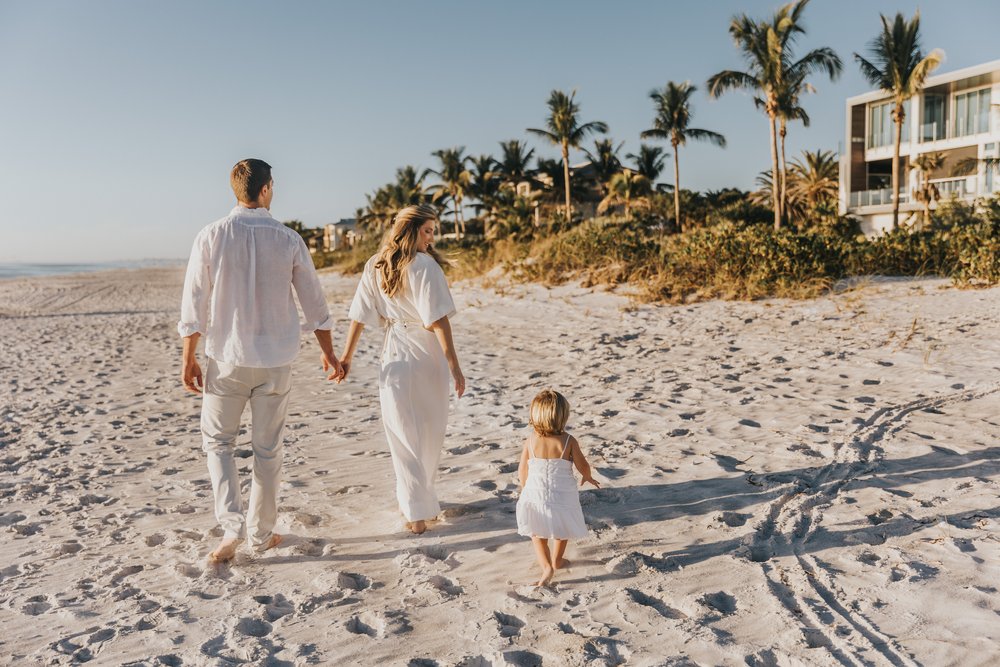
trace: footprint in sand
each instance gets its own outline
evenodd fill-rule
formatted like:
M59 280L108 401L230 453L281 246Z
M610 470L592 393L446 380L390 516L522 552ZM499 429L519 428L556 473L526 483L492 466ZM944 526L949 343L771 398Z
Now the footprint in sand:
M262 619L249 617L243 617L235 624L235 630L241 634L248 636L259 638L264 637L271 633L272 629L272 625L268 622Z
M385 635L385 621L374 614L366 612L359 615L352 616L346 623L345 626L349 633L359 635L365 635L372 638L379 638Z
M651 609L663 617L669 619L682 619L687 616L678 610L672 608L661 600L636 589L626 587L625 592L629 599L638 604Z
M498 630L501 637L509 638L519 636L522 628L525 626L525 622L515 616L496 611L493 615L498 625Z

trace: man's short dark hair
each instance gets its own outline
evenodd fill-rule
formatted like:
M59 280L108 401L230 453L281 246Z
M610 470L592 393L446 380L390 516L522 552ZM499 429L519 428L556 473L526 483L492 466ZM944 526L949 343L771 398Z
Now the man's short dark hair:
M250 158L239 161L233 168L231 172L231 185L237 200L249 203L256 202L260 195L262 188L271 182L271 166L262 160Z

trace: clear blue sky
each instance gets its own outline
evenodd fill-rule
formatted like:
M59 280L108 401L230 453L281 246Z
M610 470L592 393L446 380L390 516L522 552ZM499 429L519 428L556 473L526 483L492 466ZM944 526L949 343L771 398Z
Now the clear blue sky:
M769 164L766 121L743 92L708 100L703 82L716 71L743 66L726 30L733 13L767 16L782 3L773 1L525 2L391 1L365 2L95 1L0 0L0 193L0 261L89 261L186 257L196 230L225 214L233 204L227 172L240 157L260 157L273 164L276 186L272 213L281 220L300 219L312 227L349 216L402 165L432 166L432 150L463 144L470 153L497 152L500 139L529 139L541 155L557 156L556 150L526 136L525 128L542 126L550 89L577 90L584 120L604 120L628 153L637 149L639 132L651 126L650 90L671 80L695 82L694 125L725 134L729 148L693 144L681 150L681 186L699 190L752 186L755 175ZM814 78L818 93L804 100L813 126L792 125L789 137L790 156L805 148L837 149L843 135L844 98L868 90L852 58L879 31L878 13L911 15L919 4L908 0L813 0L805 14L806 33L798 48L833 47L845 61L845 75L836 83ZM946 60L939 73L1000 58L1000 1L957 0L922 3L923 47L945 49Z

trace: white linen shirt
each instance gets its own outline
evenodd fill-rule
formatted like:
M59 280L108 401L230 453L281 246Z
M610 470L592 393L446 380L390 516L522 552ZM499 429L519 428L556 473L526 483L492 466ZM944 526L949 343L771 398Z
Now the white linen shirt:
M267 209L236 206L227 216L205 227L195 239L186 273L178 332L183 338L198 332L205 336L205 355L219 362L243 367L270 368L291 364L297 354L300 340L299 318L293 295L293 287L305 317L302 332L332 328L332 320L309 251L300 235L273 218Z

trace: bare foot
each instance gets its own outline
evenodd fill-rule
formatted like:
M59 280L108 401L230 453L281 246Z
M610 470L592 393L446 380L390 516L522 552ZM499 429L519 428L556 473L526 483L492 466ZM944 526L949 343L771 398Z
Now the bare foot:
M257 550L261 551L265 551L269 550L278 546L282 543L284 538L283 535L273 533L267 544Z
M424 520L419 520L414 522L408 522L408 527L411 532L416 535L420 535L426 531L426 524Z
M543 568L542 577L538 581L536 585L538 587L543 587L547 586L551 581L553 577L555 572L551 565L547 565Z
M564 558L558 558L553 564L553 569L556 570L567 568L571 566L571 560Z
M237 538L227 538L222 540L215 550L209 554L209 562L214 563L224 563L230 561L234 558L237 549L242 540Z

